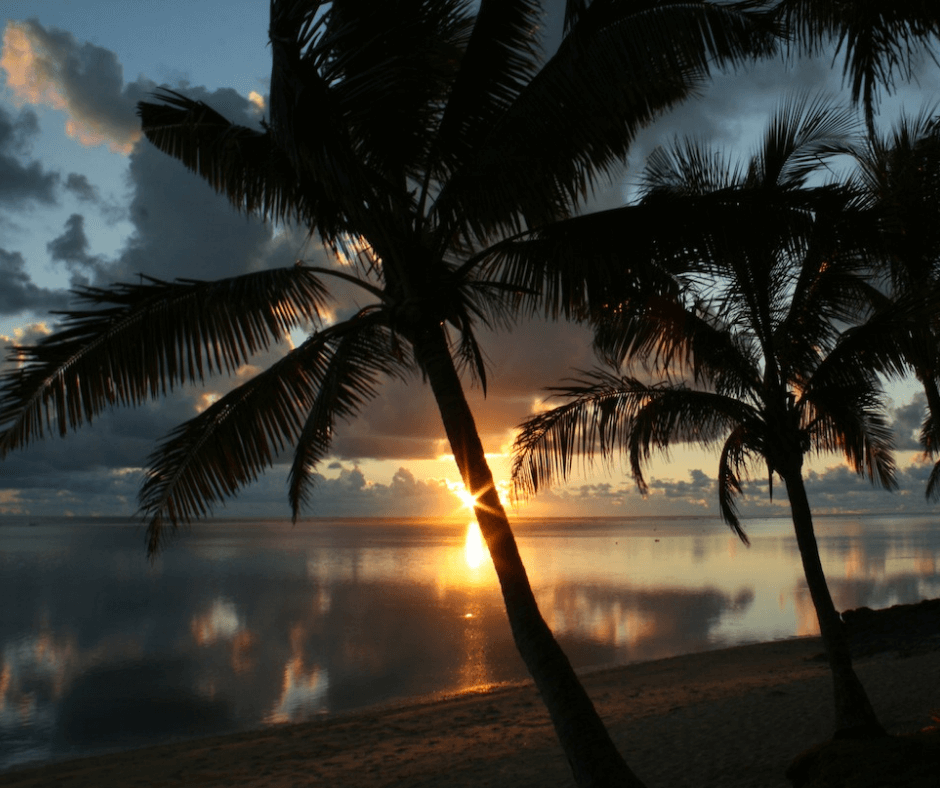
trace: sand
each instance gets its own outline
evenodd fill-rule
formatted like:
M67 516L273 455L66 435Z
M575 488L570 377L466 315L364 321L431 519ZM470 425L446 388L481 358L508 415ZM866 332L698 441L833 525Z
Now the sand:
M124 788L154 786L251 786L277 788L300 786L416 786L540 788L573 784L542 704L531 685L519 685L429 702L371 710L336 718L77 760L0 775L2 787ZM831 683L818 638L806 638L732 648L586 673L583 681L628 763L650 788L715 787L787 788L784 771L796 754L829 737L832 723ZM915 652L884 652L856 660L856 668L884 725L893 733L916 731L932 723L930 713L940 711L940 649Z

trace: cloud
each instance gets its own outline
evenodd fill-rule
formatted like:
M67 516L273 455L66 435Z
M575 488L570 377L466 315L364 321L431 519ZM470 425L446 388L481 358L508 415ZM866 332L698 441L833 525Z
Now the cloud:
M35 113L25 109L14 118L0 105L0 205L10 208L22 208L33 202L50 205L56 202L56 189L59 179L56 173L46 171L37 160L24 165L18 157L28 152L32 141L40 133Z
M127 156L130 236L119 250L104 256L92 248L87 233L91 213L73 213L46 247L54 261L66 265L75 281L104 286L116 281L136 281L138 273L165 279L180 277L214 279L294 262L299 256L316 265L328 265L322 251L301 229L277 228L240 215L196 175L140 138L135 103L148 97L155 84L144 78L125 84L122 66L114 53L33 21L7 23L0 62L10 89L20 102L53 107L67 114L69 133L85 145L105 145ZM322 468L314 513L389 514L434 512L454 499L443 479L418 479L407 467L410 460L433 458L449 451L432 396L419 377L406 383L389 382L353 423L337 425L334 462ZM35 447L9 465L19 469L7 488L9 494L27 476L36 497L60 494L63 480L82 470L73 489L90 489L97 477L103 491L127 468L140 468L161 435L195 413L206 394L225 391L233 382L221 380L210 389L193 389L177 399L104 415L91 430ZM498 335L480 331L491 374L487 397L474 389L467 393L487 452L500 451L511 441L513 428L531 413L544 388L595 364L587 328L535 320ZM693 133L730 146L751 140L781 96L781 64L768 61L734 75L720 76L699 101L688 102L639 138L631 161L639 165L652 148L676 134ZM713 480L701 469L684 478L651 478L651 495L644 500L628 477L559 489L537 499L568 508L559 511L597 514L655 514L664 507L681 514L712 514L718 510ZM34 187L31 199L53 201L60 176L20 162L39 130L35 113L25 109L17 116L0 114L0 168L8 158ZM62 292L38 289L28 276L21 253L1 250L0 267L11 287L0 295L0 314L61 304ZM172 87L215 108L237 124L257 125L264 97L183 84ZM254 505L259 513L286 512L286 469L279 465L239 496L230 511ZM862 495L887 496L864 488L867 482L825 472L812 480L827 507ZM793 65L785 78L790 89L839 88L839 73L821 60ZM72 172L60 180L71 199L101 208L100 190L83 174ZM364 459L399 459L403 466L388 485L370 479ZM767 503L766 488L755 482L744 513L778 510L781 502ZM621 186L617 184L594 201L599 206L619 203ZM349 310L357 301L347 293L341 293L338 311ZM0 177L0 200L6 182Z
M128 177L132 192L128 215L134 230L110 268L102 273L113 281L123 281L141 274L167 279L181 277L205 279L223 278L278 265L291 265L296 259L302 242L289 232L275 238L272 226L254 218L241 215L198 176L190 172L179 162L146 143L136 147L129 159ZM180 90L192 98L204 101L236 124L253 125L257 123L250 102L233 90L225 89L210 92L202 88L188 87Z
M84 230L84 217L79 214L73 214L66 220L64 233L47 243L47 250L54 261L63 262L72 273L72 285L86 284L90 281L89 277L102 267L102 258L89 253L89 242Z
M0 315L7 316L15 315L28 311L42 313L55 309L62 309L67 305L68 297L66 291L43 289L34 283L26 269L24 258L19 252L10 251L0 248L0 280L3 284L0 288Z
M266 104L264 96L255 91L250 91L248 95L248 99L258 112L263 113L266 108Z
M627 472L611 472L608 481L573 481L542 492L525 502L520 510L523 514L535 516L698 516L719 517L717 486L713 470L692 469L686 479L667 475L668 467L662 476L648 478L649 493L645 498L641 495ZM932 464L916 461L899 469L897 474L898 490L890 491L871 483L866 476L859 476L844 465L836 465L820 470L805 470L804 480L811 507L815 515L838 514L856 512L889 513L920 513L938 510L938 505L925 498L926 483ZM781 480L775 476L771 498L767 480L755 477L743 484L743 493L737 500L743 521L756 518L791 515L786 490Z
M387 485L369 479L358 465L349 466L344 464L340 467L338 475L328 478L318 473L306 516L353 516L468 517L467 513L444 479L420 479L406 467L400 467ZM271 478L280 478L279 503L287 515L286 473L270 473ZM245 500L255 499L257 490L246 491Z
M48 106L67 114L66 133L86 146L108 145L112 151L128 154L141 135L135 112L136 102L152 90L154 84L144 79L124 85L122 67L113 51L88 43L80 44L70 33L53 28L45 28L36 19L19 22L9 20L3 34L3 49L0 66L6 73L6 82L19 102Z
M927 409L926 397L922 391L917 393L908 404L895 408L893 412L893 428L895 432L896 449L901 451L908 450L921 451L922 447L919 438L924 417Z
M96 203L101 199L98 190L89 181L85 175L73 172L69 174L64 185L65 188L76 196L80 201L85 202Z
M67 177L63 185L66 191L78 199L80 203L93 206L108 225L113 225L127 218L127 209L113 198L103 198L100 189L89 181L88 177L83 174L72 172Z
M114 474L133 473L135 487L142 480L141 471L158 441L180 423L195 414L201 389L191 389L133 408L120 408L102 414L90 425L59 438L55 424L46 429L45 436L6 458L0 478L0 488L42 491L44 496L57 496L65 490L77 492L79 482L82 489L98 484L106 486ZM125 510L115 514L128 514Z
M691 98L639 133L631 148L629 181L633 183L640 174L649 155L659 146L670 146L675 139L690 139L704 143L714 150L732 151L735 157L746 158L754 153L770 118L785 101L801 96L829 96L842 101L840 71L832 68L831 62L824 57L801 59L784 64L780 58L761 60L732 71L720 71L707 83L698 96Z
M665 480L656 478L649 482L650 492L654 494L658 492L668 498L683 499L708 506L711 498L716 496L716 481L709 477L701 469L692 469L690 473L691 480Z

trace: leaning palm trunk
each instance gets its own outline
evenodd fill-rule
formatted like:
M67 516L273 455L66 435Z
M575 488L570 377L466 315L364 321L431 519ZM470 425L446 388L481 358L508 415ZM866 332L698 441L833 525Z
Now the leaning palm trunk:
M441 328L432 327L414 342L416 356L427 377L440 411L444 426L465 486L477 499L475 514L495 567L515 643L543 699L578 786L597 788L643 788L643 784L631 771L613 743L594 706L539 610L506 515L499 498L475 423Z
M845 626L831 598L819 554L811 513L801 472L797 469L788 473L784 477L790 503L795 533L806 579L814 606L833 679L836 737L883 735L884 730L878 721L865 690L853 668L848 638Z

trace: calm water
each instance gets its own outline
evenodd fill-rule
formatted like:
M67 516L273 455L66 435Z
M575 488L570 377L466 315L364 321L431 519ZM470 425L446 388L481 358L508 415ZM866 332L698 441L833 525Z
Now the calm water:
M493 572L474 526L394 521L321 521L292 527L287 523L218 522L196 526L150 566L145 559L141 527L113 522L27 520L0 517L0 768L197 735L207 735L340 713L370 705L526 679L525 670L512 644ZM523 521L516 524L520 547L543 613L577 667L645 660L748 642L815 633L815 619L787 520L756 520L747 524L753 546L746 548L713 519L651 520L592 519L581 521ZM819 518L820 547L837 607L882 606L940 596L940 527L929 517Z

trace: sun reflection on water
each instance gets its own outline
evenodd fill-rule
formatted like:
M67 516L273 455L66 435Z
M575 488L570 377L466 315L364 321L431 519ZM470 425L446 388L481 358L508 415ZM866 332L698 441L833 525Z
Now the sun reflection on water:
M464 555L467 566L471 569L478 569L483 565L487 558L487 550L480 531L478 523L474 521L470 521L467 525L464 548Z

